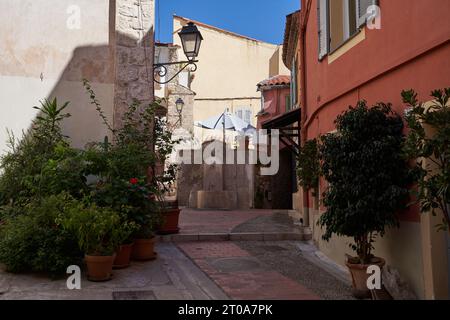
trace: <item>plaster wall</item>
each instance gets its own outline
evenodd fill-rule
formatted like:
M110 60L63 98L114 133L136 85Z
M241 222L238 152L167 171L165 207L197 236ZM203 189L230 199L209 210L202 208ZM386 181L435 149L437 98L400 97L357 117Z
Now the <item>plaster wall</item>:
M19 138L23 130L28 130L37 112L32 107L38 105L40 99L56 97L60 103L71 101L68 110L73 116L63 124L65 133L71 137L74 145L80 148L89 140L102 138L109 133L102 126L93 108L89 104L81 82L83 76L90 79L108 117L112 118L112 98L114 87L112 83L113 74L112 53L109 46L110 36L110 0L78 0L75 6L72 0L34 1L30 0L1 0L0 5L0 19L2 23L0 30L0 154L6 150L6 128L10 129ZM68 22L79 13L80 29L68 29Z

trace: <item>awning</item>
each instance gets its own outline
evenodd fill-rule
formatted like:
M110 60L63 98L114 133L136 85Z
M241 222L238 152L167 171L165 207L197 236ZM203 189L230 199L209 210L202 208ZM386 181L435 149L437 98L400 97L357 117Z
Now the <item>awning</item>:
M299 144L300 142L300 131L301 109L297 108L292 110L262 123L262 129L267 129L270 136L270 130L278 129L280 133L280 139L294 154L298 155L300 150Z

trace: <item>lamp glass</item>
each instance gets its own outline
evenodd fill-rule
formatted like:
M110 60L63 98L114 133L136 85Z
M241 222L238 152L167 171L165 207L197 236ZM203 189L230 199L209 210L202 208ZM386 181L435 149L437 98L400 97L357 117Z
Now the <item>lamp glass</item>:
M201 45L203 38L200 32L196 26L190 21L186 26L185 25L179 34L182 44L184 53L189 60L193 60L198 56Z
M179 114L181 114L184 106L184 102L180 97L176 102L176 109Z

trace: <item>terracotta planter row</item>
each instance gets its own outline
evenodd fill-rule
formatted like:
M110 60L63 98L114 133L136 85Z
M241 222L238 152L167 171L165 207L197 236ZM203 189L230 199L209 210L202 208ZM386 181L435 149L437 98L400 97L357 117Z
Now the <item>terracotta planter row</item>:
M155 238L150 239L136 239L134 243L120 246L115 255L113 256L92 256L86 255L85 259L88 271L88 279L92 281L106 281L111 279L113 269L120 269L128 267L130 264L130 260L147 261L156 259L157 254L154 250ZM179 218L180 210L178 207L178 203L176 201L167 203L163 213L163 224L159 227L158 234L173 234L179 232Z
M88 280L93 281L109 281L112 277L112 270L125 268L129 266L131 259L139 261L147 261L155 259L157 255L154 249L155 242L155 238L150 239L138 239L132 244L122 245L113 256L94 256L86 255L85 260L87 267Z

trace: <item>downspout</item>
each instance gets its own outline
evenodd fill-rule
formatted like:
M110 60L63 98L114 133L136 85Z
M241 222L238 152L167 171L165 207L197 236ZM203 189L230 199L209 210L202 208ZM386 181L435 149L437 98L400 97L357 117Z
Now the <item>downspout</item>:
M306 8L305 14L300 17L300 61L301 59L300 68L300 78L301 86L300 84L301 118L300 122L301 124L300 134L301 146L304 146L307 140L307 131L305 126L306 120L306 106L307 100L306 96L307 90L306 59L306 32L312 0L302 0L302 8ZM310 227L309 214L309 192L302 187L303 195L302 199L303 213L303 223L305 227ZM305 6L306 1L307 5Z

